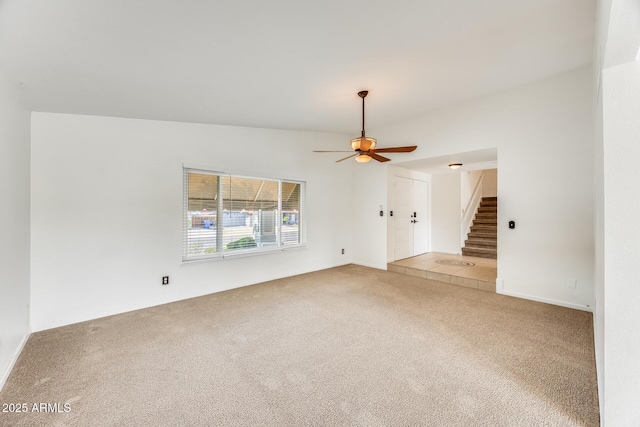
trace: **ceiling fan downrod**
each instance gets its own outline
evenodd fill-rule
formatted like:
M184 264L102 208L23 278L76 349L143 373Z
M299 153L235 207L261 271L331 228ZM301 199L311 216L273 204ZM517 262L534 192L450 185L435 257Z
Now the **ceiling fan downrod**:
M358 92L358 97L359 95L362 99L362 126L361 137L364 138L365 136L365 98L368 94L368 91L364 90L366 91L362 91Z

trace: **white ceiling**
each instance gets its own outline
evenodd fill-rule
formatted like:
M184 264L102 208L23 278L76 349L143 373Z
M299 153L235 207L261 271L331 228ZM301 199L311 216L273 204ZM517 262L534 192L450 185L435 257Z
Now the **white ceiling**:
M443 156L435 157L402 162L394 162L394 166L396 166L429 174L450 173L461 171L466 171L490 169L494 169L498 167L497 148L486 149L468 152L451 154ZM454 170L447 166L453 163L462 163L461 168Z
M356 95L359 90L370 89L367 101L367 123L376 127L422 113L428 110L522 84L591 63L593 51L595 0L326 0L310 2L297 0L213 0L207 1L141 0L0 0L0 69L14 81L23 83L28 102L34 111L58 112L261 127L337 132L358 135L360 127L360 100Z

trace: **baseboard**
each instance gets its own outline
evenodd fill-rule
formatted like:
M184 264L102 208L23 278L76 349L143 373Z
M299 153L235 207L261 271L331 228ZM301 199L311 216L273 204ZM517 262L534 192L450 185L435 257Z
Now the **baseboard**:
M28 340L32 332L27 331L22 340L10 362L2 377L0 380L0 391L2 390L10 374L14 367L16 362Z
M504 290L500 290L498 285L495 293L519 298L526 299L549 304L570 308L589 312L593 312L593 308L587 305L576 304L559 300L550 299L521 293Z

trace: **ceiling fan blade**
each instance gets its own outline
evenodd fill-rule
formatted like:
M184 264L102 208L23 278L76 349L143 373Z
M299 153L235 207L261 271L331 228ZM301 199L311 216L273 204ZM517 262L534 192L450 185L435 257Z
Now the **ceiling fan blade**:
M390 159L376 154L372 152L374 150L371 150L368 155L372 158L380 162L385 162L390 161Z
M315 150L312 152L321 153L325 153L342 152L353 152L353 150L349 150L331 151L319 150Z
M336 161L336 162L340 162L353 157L357 156L360 153L357 153L353 154L349 156L342 159Z
M371 152L383 153L404 152L410 152L414 151L417 147L418 146L403 146L401 147L393 147L376 149L372 149Z

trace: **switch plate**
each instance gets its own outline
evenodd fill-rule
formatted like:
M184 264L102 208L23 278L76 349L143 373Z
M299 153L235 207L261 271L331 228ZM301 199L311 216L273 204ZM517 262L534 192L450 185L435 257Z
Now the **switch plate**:
M567 283L567 288L574 289L576 289L577 285L577 279L567 279L566 285Z
M162 279L162 285L168 285L169 283L169 276L163 276Z

